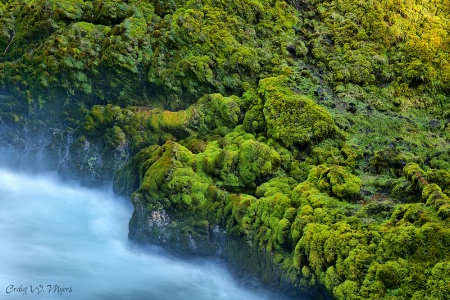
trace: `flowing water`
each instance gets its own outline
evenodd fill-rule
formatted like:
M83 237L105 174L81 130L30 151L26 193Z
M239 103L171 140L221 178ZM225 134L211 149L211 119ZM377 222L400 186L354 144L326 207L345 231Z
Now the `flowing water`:
M93 190L68 185L48 176L29 176L0 169L0 299L145 299L165 300L190 299L194 300L235 299L288 299L261 289L250 289L244 287L231 276L222 261L204 259L184 260L173 257L158 248L144 249L138 247L127 241L128 223L133 208L126 200L115 196L108 190Z

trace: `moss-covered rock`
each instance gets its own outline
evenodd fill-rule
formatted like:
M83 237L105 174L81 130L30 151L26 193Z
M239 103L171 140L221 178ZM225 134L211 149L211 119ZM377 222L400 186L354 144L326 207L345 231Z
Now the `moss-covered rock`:
M418 6L412 2L396 3L392 2L366 3L362 4L357 1L349 1L344 3L339 1L313 1L301 2L293 1L302 15L303 25L297 30L310 44L310 53L330 70L329 76L334 85L341 85L349 82L361 85L366 85L384 83L392 83L400 97L406 100L405 94L410 94L411 90L418 89L432 92L447 88L449 77L445 74L448 69L448 63L438 63L435 59L441 56L448 56L449 48L445 43L448 26L448 13L443 2L435 3L423 2Z
M108 103L134 105L164 105L172 109L185 107L207 93L239 94L251 85L256 85L259 78L280 72L292 62L283 49L294 32L291 27L296 21L293 8L283 1L273 4L269 1L237 2L233 4L207 1L200 4L194 1L172 2L112 1L94 1L72 0L68 1L4 1L1 8L0 25L3 29L0 43L3 54L0 64L1 87L8 92L41 106L50 101L75 102L81 101L91 104ZM270 37L262 42L262 37Z
M204 151L194 154L175 144L166 144L150 165L146 165L148 182L143 184L136 194L150 204L147 214L154 214L156 207L149 203L158 203L159 209L185 221L190 211L208 222L206 228L223 228L231 241L242 240L257 260L266 265L263 269L247 266L250 272L271 280L286 280L291 285L300 288L308 286L325 286L338 300L344 297L363 298L385 298L394 290L394 297L412 297L414 293L434 293L431 286L423 288L426 281L419 279L405 281L401 278L415 278L421 274L420 268L444 263L450 240L446 236L448 229L443 220L446 211L445 196L435 184L426 184L421 178L426 174L416 165L406 165L405 172L411 181L418 181L423 189L427 204L398 204L394 207L392 202L380 203L372 202L363 206L356 201L361 187L361 180L341 166L318 166L311 169L308 179L300 183L289 177L275 177L258 186L254 195L233 192L213 176L215 168L207 166L211 163L218 167L208 156L221 157L224 150L245 151L245 144L254 139L242 139L243 131L237 130L225 136L224 148L219 148L219 141L209 142ZM202 233L192 220L185 228L193 240L203 236L203 241L210 235ZM222 168L223 176L237 167L232 158L227 170ZM240 256L225 243L226 253L235 255L232 262ZM137 233L143 224L133 223L132 232ZM205 180L190 171L195 169L197 173L206 175ZM231 155L236 161L242 159L239 154ZM199 191L203 196L196 200L195 191ZM441 213L436 208L436 202L441 203ZM163 240L169 238L166 231L165 235L159 235ZM276 271L269 267L278 266ZM150 198L144 195L154 193Z
M308 178L308 180L316 183L320 190L324 191L333 196L344 199L350 201L357 200L360 196L360 191L362 183L360 179L354 175L348 172L344 167L337 166L328 167L321 165L312 169Z
M335 126L330 114L322 107L316 104L306 96L299 95L289 89L286 76L277 78L268 78L261 81L258 92L264 101L264 117L267 124L267 131L268 135L278 140L286 146L301 145L315 141L319 141L332 135L335 130Z

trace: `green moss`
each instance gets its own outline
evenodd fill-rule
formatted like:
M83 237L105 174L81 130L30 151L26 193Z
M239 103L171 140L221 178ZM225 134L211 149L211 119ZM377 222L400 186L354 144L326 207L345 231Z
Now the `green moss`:
M207 2L200 6L188 1L185 6L172 10L173 14L165 16L153 34L157 41L154 45L155 54L153 58L149 74L149 80L163 86L168 90L172 92L201 95L213 91L224 93L228 91L242 91L247 82L255 83L254 71L263 74L287 61L285 57L280 56L280 62L271 59L268 54L273 52L274 44L282 42L285 38L293 33L289 29L294 21L291 14L285 13L292 10L283 1L273 6L264 1L254 2L245 2L239 1L232 5ZM271 43L263 42L255 45L258 35L272 35ZM278 20L277 25L273 26L271 20L272 16ZM276 34L285 31L288 35L282 38ZM252 12L240 16L240 11ZM167 43L172 48L166 48Z
M317 186L322 190L328 193L332 196L336 196L345 200L350 201L360 198L360 191L362 183L360 179L347 171L344 167L338 166L326 167L322 165L312 169L310 174L309 180L317 183ZM318 174L312 176L311 174Z
M291 190L297 185L297 182L291 178L287 177L288 178L275 178L268 181L260 185L256 190L255 196L260 197L267 197L272 195L278 192L280 192L284 194L290 194Z
M425 177L425 173L417 164L411 163L407 165L406 165L403 170L405 174L405 177L413 183L416 187L416 188L421 189L425 187L428 183Z
M284 1L74 1L3 1L0 5L0 49L4 52L0 68L1 90L20 98L0 101L1 121L10 120L20 124L27 112L50 107L86 115L83 122L77 121L70 163L92 175L101 172L102 163L111 169L120 168L114 175L114 190L132 196L136 211L131 223L144 236L163 240L161 229L145 227L154 215L170 214L166 230L175 233L166 239L181 250L190 251L188 243L213 240L216 229L225 230L228 239L241 244L234 253L250 271L275 285L286 287L323 286L338 299L446 299L448 281L450 186L448 143L448 64L445 59L449 50L445 36L449 18L443 2L415 3L336 1Z
M427 294L428 297L434 297L437 299L448 299L450 291L449 284L449 278L450 264L447 262L442 262L435 265L431 271L431 275L427 283L427 287L429 291Z
M187 117L186 111L182 110L177 112L166 111L157 109L158 110L152 110L147 122L150 131L161 133L164 132L170 132L178 135L179 136L186 136L187 134L185 128L185 124Z
M139 168L143 176L141 188L137 191L145 196L152 209L159 207L172 210L176 214L197 213L212 224L221 224L233 238L242 238L250 248L263 253L273 253L270 263L283 265L282 277L293 279L297 284L324 285L337 297L351 297L356 299L383 298L388 296L410 298L423 286L424 280L401 280L406 277L415 279L419 266L424 269L430 263L444 262L450 241L447 237L447 229L441 218L445 215L446 204L442 202L444 195L436 184L425 183L422 179L427 173L416 165L410 164L404 167L409 181L418 183L418 188L422 187L425 199L434 198L434 203L399 204L395 206L391 201L379 202L374 201L363 205L357 202L361 187L361 180L350 173L346 167L320 165L312 168L306 181L298 183L292 178L280 176L267 180L257 186L254 196L244 193L234 193L231 184L249 186L243 182L247 173L240 174L232 180L230 175L240 170L240 164L258 166L251 170L256 174L265 169L258 159L266 153L272 153L270 146L255 141L254 137L239 127L219 140L206 142L204 150L194 154L177 143L169 142L162 147L153 147L150 155L140 157L147 160ZM436 208L436 202L440 203L441 213ZM196 229L192 232L204 230L204 226ZM437 173L431 172L430 178ZM252 183L258 182L252 177ZM268 174L274 174L272 169Z
M188 129L191 135L196 135L203 136L207 134L211 134L214 130L225 127L229 132L242 122L243 116L241 110L241 101L237 96L225 97L220 94L209 94L211 95L206 95L199 99L197 103L193 105L187 110L188 118L186 126Z
M431 169L426 173L426 177L429 183L435 183L440 186L443 192L448 196L450 193L450 174L447 170Z
M247 132L255 134L257 133L264 132L266 128L266 123L264 117L263 110L263 106L261 105L256 105L246 112L245 117L243 121L244 128Z
M287 88L288 81L286 77L281 77L277 78L273 77L261 80L258 92L264 101L264 117L267 124L267 129L268 135L278 140L286 146L301 145L315 141L319 141L332 135L335 130L335 126L330 114L322 107L316 104L306 96L298 95Z
M243 183L247 185L252 183L260 177L266 177L273 173L280 166L280 159L279 154L268 146L251 140L247 140L240 145L239 163L238 168L239 174L242 179Z
M3 4L0 25L4 29L0 42L6 54L0 68L4 86L15 86L14 93L32 102L44 91L48 102L63 97L67 100L77 98L94 103L107 102L133 104L165 103L173 109L183 107L207 93L219 92L223 94L240 93L251 84L255 85L260 74L269 74L274 69L282 70L292 62L286 54L279 51L281 44L286 44L289 37L293 37L292 24L296 22L294 10L283 1L271 6L269 1L260 1L249 3L240 1L231 5L208 1L199 5L191 1L174 4L166 3L150 3L134 0L129 3L117 1L90 1L74 0L61 3L53 1L23 2L8 1ZM265 41L260 41L263 36L272 37ZM253 12L240 15L241 10Z
M398 286L400 281L404 276L407 270L406 269L401 267L401 266L398 262L394 262L390 261L384 264L385 265L378 266L376 273L376 279L381 281L385 284L387 288L392 288Z
M391 83L398 90L398 94L408 94L413 89L435 91L445 87L449 78L443 73L448 67L446 63L436 63L434 59L448 52L448 47L443 45L446 28L450 25L446 21L448 14L443 7L444 3L422 3L419 9L411 2L399 4L390 2L373 4L366 3L362 5L356 1L351 1L344 3L338 1L320 2L311 2L308 9L299 9L305 26L298 30L311 45L310 51L315 58L330 69L329 75L332 82L336 85L349 82L364 85L376 83Z
M391 172L395 175L399 176L405 166L409 163L417 163L421 160L409 152L402 152L395 150L385 150L377 152L371 162L375 169L377 173Z

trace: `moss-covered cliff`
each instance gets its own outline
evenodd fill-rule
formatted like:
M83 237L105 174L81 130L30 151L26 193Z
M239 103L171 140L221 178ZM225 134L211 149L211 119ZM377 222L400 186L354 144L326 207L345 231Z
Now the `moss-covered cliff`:
M160 244L180 253L223 254L234 267L257 276L266 284L295 294L300 290L326 289L335 299L449 299L450 291L450 128L448 124L450 99L449 1L256 1L80 1L2 1L0 7L0 76L2 92L0 121L12 124L23 124L31 114L61 119L73 136L66 167L79 175L102 181L114 175L114 189L131 197L135 209L130 224L130 239Z
M248 86L257 82L259 78L275 73L282 73L288 59L283 53L288 41L293 38L295 17L292 8L283 2L259 1L138 1L53 1L43 0L39 1L2 1L0 47L3 51L0 68L2 87L9 92L41 105L49 101L65 101L75 95L90 104L108 102L122 105L139 104L150 104L175 108L184 107L206 93L239 94Z

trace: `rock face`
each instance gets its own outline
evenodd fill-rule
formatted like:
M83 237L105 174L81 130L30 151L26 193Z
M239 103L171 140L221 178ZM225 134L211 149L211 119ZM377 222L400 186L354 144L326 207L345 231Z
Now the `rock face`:
M223 251L225 242L225 232L220 230L218 226L211 228L206 224L202 224L205 228L199 228L198 225L194 228L190 227L191 223L185 220L186 216L182 218L171 220L170 216L164 209L148 211L145 210L146 204L139 194L135 194L132 199L134 210L130 223L129 238L136 242L146 244L155 244L163 246L172 252L182 255L203 255L212 256L221 255Z
M24 103L21 97L0 95L0 164L19 170L35 171L40 172L57 171L60 176L68 180L78 180L84 185L97 185L111 182L114 170L120 168L129 157L130 146L120 131L111 129L102 136L90 136L81 131L88 119L87 112L80 109L74 98L73 103L65 107L55 102L44 104L42 108L38 109L31 103ZM103 109L104 113L109 113L108 109Z

